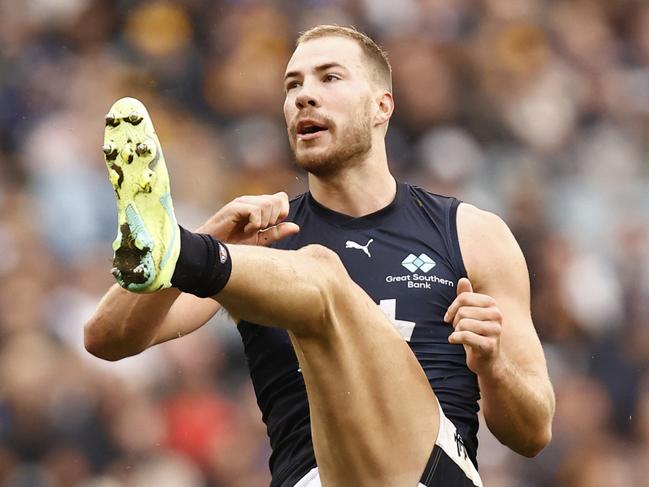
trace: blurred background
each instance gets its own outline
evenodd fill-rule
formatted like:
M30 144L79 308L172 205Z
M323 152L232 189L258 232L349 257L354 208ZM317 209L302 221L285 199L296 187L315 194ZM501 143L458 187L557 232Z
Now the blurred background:
M149 107L167 157L179 221L191 228L235 196L284 190L293 196L305 190L305 176L293 169L282 114L282 76L297 34L319 23L353 24L387 48L393 64L397 108L388 136L389 161L399 178L497 212L508 222L523 248L530 270L535 324L543 342L558 400L553 443L535 460L522 459L501 446L483 426L479 454L482 476L487 487L608 487L649 486L649 80L649 3L637 0L315 0L295 1L180 0L174 1L0 0L0 485L15 487L141 487L259 487L268 485L268 443L251 388L237 330L221 316L196 333L118 363L101 362L84 351L82 326L112 281L110 244L116 232L115 207L102 156L103 116L114 100L126 95L140 97Z

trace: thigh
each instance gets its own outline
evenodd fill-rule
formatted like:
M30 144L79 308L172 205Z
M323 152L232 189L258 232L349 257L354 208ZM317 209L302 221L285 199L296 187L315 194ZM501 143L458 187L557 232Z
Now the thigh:
M323 326L319 333L303 335L290 334L301 366L309 399L313 441L323 487L358 486L415 487L432 452L439 426L439 412L436 398L420 365L409 347L381 310L363 290L345 276L338 285L325 311L327 326Z

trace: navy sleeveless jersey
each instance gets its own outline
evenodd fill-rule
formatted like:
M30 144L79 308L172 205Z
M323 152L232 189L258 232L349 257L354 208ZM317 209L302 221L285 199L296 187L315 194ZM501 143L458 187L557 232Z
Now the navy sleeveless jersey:
M464 442L472 461L476 463L478 421L477 417L479 393L477 377L467 368L464 347L447 343L453 327L442 320L447 308L455 298L457 281L466 274L459 247L456 226L457 199L432 194L412 185L398 183L396 197L390 205L370 215L354 218L332 211L318 204L308 192L291 201L288 220L297 223L301 229L298 234L273 245L281 249L297 249L309 244L322 244L337 253L351 277L385 312L408 343L422 367L447 417L454 423ZM309 414L306 390L295 354L286 331L241 321L238 327L241 334L254 388L270 440L272 451L270 466L272 477L271 487L291 487L316 464L311 441Z

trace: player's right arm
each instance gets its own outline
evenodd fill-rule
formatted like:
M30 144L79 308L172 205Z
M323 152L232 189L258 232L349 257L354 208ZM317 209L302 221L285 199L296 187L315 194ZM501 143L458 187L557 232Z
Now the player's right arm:
M201 327L220 309L220 305L212 299L193 296L171 288L151 294L136 294L125 290L116 284L109 289L84 327L84 343L88 352L100 358L113 361L137 354L152 346L190 333ZM244 196L236 199L225 206L196 231L208 234L224 242L253 245L266 245L296 233L299 229L294 223L281 223L288 214L289 206L288 197L284 192L272 195Z

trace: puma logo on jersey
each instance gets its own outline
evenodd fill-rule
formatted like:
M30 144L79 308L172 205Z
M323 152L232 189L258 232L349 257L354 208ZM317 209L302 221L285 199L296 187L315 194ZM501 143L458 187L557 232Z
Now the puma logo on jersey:
M361 250L371 259L371 255L369 251L369 246L373 241L373 239L369 239L369 240L366 245L363 246L355 242L350 240L346 242L345 247L349 249L349 248Z

